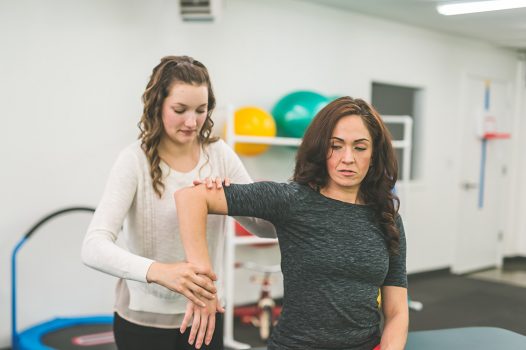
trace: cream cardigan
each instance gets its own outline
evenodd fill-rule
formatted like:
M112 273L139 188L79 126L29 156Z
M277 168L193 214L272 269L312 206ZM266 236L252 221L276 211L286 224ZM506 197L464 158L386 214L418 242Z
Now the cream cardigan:
M176 328L180 326L187 302L185 297L157 284L146 282L146 274L153 261L166 262L175 262L185 260L184 250L180 240L176 209L172 194L179 189L191 185L193 180L215 176L230 178L233 183L248 183L252 181L238 156L223 141L220 140L201 149L201 155L197 166L189 172L185 173L174 171L164 161L160 164L163 174L165 189L161 199L153 190L148 161L138 141L124 149L120 154L110 174L104 193L95 213L83 243L81 256L84 263L93 268L120 278L116 291L115 311L128 320L139 324L164 328ZM214 270L218 277L217 288L221 299L223 292L223 253L226 216L209 215L207 225L207 236L209 253ZM245 227L259 236L268 237L275 237L275 229L269 222L251 218L238 218ZM123 237L121 245L116 243L120 233Z

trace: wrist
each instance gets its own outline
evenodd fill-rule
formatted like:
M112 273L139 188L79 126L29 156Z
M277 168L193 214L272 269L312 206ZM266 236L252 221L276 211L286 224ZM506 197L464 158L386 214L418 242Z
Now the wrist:
M150 283L158 283L159 279L158 277L160 268L162 264L154 261L150 266L147 272L146 279L147 282Z

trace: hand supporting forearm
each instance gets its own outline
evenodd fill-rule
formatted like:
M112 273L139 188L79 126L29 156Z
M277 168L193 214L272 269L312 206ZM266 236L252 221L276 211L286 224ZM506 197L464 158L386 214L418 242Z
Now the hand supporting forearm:
M147 281L150 283L155 283L163 286L173 291L183 295L196 304L202 306L207 305L197 297L201 296L207 299L216 299L216 288L213 283L217 278L211 270L198 267L190 263L186 262L166 263L154 262L150 267L147 274Z

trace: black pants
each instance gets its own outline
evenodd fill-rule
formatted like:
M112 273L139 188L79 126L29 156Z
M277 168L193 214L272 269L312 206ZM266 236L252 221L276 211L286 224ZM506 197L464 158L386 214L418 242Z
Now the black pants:
M191 329L189 326L183 335L179 329L167 329L143 326L135 324L124 319L116 313L114 315L114 334L116 344L119 350L195 350L195 346L188 344L188 340ZM203 343L200 349L205 350L223 350L223 315L218 313L216 316L216 324L214 334L211 342L208 346Z

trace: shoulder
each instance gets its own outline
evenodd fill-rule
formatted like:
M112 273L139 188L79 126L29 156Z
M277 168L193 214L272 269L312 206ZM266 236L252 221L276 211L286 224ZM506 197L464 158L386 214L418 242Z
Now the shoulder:
M401 215L397 213L395 217L395 224L399 231L401 239L405 239L405 230L403 222Z
M145 154L141 146L140 141L135 141L120 151L115 164L115 167L120 168L137 169L142 164L147 163L147 159Z
M308 197L312 197L312 198L320 196L319 192L310 187L310 186L302 184L295 182L290 182L286 184L289 191L289 192L293 193L299 197L300 199L304 199Z
M204 145L203 148L210 156L229 157L235 154L231 147L226 144L222 139L218 139L217 141Z

